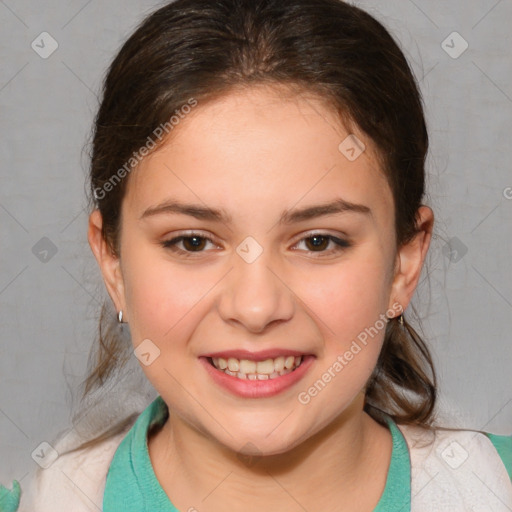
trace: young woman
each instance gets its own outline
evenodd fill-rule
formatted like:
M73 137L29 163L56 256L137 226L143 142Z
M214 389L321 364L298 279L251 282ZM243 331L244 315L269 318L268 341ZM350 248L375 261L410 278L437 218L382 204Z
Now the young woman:
M26 489L3 490L1 510L62 511L298 511L503 511L512 509L512 437L443 428L435 423L436 378L428 348L404 316L416 288L432 235L434 213L423 202L428 137L418 87L402 52L382 25L362 10L338 0L177 0L150 15L124 45L109 69L95 126L90 180L91 202L88 237L119 321L129 326L132 346L126 347L120 334L102 327L97 358L86 383L85 394L100 387L125 364L127 350L133 353L158 396L139 416L125 418L99 437L55 443L55 456Z

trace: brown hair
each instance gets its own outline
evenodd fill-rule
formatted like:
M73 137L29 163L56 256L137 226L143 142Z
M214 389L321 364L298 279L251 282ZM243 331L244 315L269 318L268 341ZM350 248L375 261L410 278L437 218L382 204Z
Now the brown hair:
M355 125L371 139L378 151L379 160L394 197L396 242L397 247L411 240L417 232L417 212L422 203L425 185L424 165L428 147L428 137L419 89L404 55L388 31L374 18L359 8L337 0L178 0L159 9L144 20L122 47L110 66L103 84L102 100L94 125L90 177L91 207L100 209L103 220L103 235L114 253L119 255L120 211L128 176L111 186L112 178L155 133L157 128L163 125L193 97L200 105L226 94L231 90L256 85L279 85L310 93L325 100L346 126ZM395 318L387 323L383 347L374 372L367 384L365 410L381 424L389 414L396 422L431 427L436 395L436 378L430 353L422 339L406 320L402 327ZM99 338L82 396L99 387L125 363L126 343L115 328L104 323L104 304L100 321ZM89 446L120 432L132 421L130 416L80 447Z

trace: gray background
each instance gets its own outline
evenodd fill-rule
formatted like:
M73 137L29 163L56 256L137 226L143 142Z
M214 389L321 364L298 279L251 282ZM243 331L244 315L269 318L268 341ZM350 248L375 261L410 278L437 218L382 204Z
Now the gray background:
M89 348L95 335L100 304L106 294L86 238L87 219L84 186L88 161L83 148L88 139L102 76L111 58L133 27L160 2L135 0L45 2L0 0L0 377L0 482L9 485L14 477L21 481L34 466L31 453L40 444L70 426L70 411L76 387L84 375ZM424 96L431 140L429 160L428 202L436 214L435 236L415 302L423 317L424 334L433 350L437 365L443 407L455 414L465 426L503 434L512 434L512 339L510 335L512 298L511 246L512 206L511 137L512 121L512 66L510 57L512 16L512 0L400 1L355 2L383 22L401 42L417 76ZM40 57L30 45L43 32L48 32L58 43L58 48L47 60ZM469 48L455 59L444 50L442 43L455 30L467 41ZM447 41L452 53L461 51L461 40L451 37ZM54 245L55 254L37 252Z

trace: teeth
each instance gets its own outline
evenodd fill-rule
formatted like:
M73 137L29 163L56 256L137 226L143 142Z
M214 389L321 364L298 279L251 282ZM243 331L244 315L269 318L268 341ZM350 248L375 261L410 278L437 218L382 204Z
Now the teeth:
M256 369L257 365L255 361L244 360L240 360L240 372L242 372L246 374L256 373Z
M250 360L231 358L227 359L221 358L213 358L212 360L214 365L217 369L222 370L228 375L235 376L241 379L254 380L262 380L273 379L291 372L302 363L302 356L280 356L274 359L268 359L258 362Z
M238 360L233 358L229 358L227 362L227 365L230 371L233 372L238 372L240 368L240 363Z
M285 359L282 355L274 360L274 368L276 372L280 372L280 371L284 370L285 364Z
M256 373L269 375L274 372L274 364L273 359L267 359L267 360L259 362L257 362L256 367Z
M288 356L285 360L285 368L290 369L291 369L294 364L295 360L294 356Z

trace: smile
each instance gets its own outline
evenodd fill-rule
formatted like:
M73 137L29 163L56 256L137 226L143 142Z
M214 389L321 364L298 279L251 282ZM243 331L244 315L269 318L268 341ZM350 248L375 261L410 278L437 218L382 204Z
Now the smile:
M235 395L245 398L269 398L285 391L298 383L308 373L316 358L313 354L306 354L295 351L279 350L263 351L256 354L239 350L232 350L222 353L216 353L200 356L199 360L213 384Z
M238 359L231 356L227 359L220 357L208 358L211 365L228 375L244 380L261 380L274 379L292 372L300 366L303 360L303 356L296 356L291 355L287 356L280 356L274 359L270 358L261 361L257 361L246 359Z

